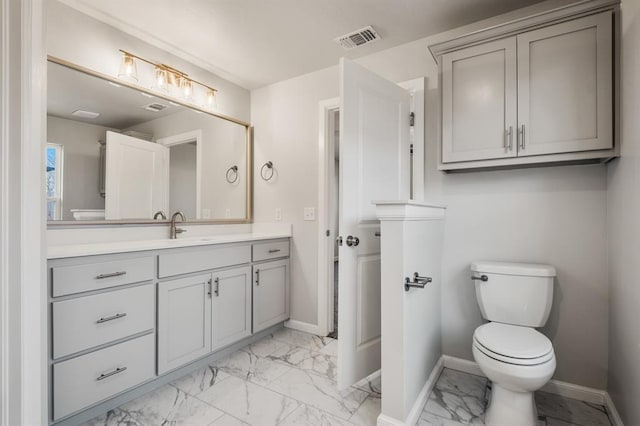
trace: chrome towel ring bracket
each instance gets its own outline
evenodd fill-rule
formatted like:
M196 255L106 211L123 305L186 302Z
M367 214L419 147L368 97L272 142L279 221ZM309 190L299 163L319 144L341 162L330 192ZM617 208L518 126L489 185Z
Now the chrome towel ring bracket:
M226 181L231 184L235 183L237 181L238 177L238 166L234 165L227 170L226 175Z
M271 161L267 161L266 163L262 165L260 173L262 179L266 181L270 181L273 178L274 174L274 167L272 162Z

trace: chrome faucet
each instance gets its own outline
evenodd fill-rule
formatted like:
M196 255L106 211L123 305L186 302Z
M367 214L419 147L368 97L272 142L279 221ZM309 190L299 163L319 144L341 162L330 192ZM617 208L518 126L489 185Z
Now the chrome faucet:
M167 219L165 214L164 211L160 210L156 212L155 213L153 217L154 220L157 220L159 216L162 220L166 220Z
M186 220L184 215L181 211L177 211L171 216L170 233L170 239L175 239L177 238L177 234L187 232L187 230L179 228L176 228L176 220L177 216L180 216L182 221L184 222Z

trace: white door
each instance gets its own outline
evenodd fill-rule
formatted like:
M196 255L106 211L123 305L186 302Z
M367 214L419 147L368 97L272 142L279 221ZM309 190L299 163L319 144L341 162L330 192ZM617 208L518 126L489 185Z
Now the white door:
M442 60L442 163L515 157L517 152L515 144L516 118L516 38L513 37L467 48L443 55Z
M155 212L161 210L168 213L169 165L169 149L164 146L132 137L108 131L106 147L105 206L105 216L106 220L129 219L152 219Z
M212 350L226 346L243 338L251 335L251 308L252 304L251 289L251 266L213 272L212 305Z
M288 319L289 315L289 259L283 259L254 265L253 309L253 333L260 331Z
M539 155L613 148L612 112L613 108L612 85L612 15L607 12L517 35L518 63L518 86L519 156Z
M410 185L410 156L409 135L410 95L405 89L348 60L342 59L340 63L341 84L340 133L340 207L339 230L344 242L339 251L339 320L338 383L341 388L345 388L380 368L381 351L380 338L381 323L380 254L380 240L376 235L380 228L372 201L409 199ZM355 238L360 239L356 245Z
M208 354L211 350L211 291L212 285L211 274L204 274L195 276L160 282L158 288L158 373L162 374Z

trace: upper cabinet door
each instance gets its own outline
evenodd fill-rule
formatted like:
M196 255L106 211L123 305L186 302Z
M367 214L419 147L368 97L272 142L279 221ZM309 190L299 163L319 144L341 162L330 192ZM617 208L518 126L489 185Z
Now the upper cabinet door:
M516 119L516 39L513 37L467 48L443 55L442 60L442 83L443 128L442 163L466 161L507 158L516 156L515 137Z
M613 148L612 118L613 114L612 85L612 17L610 11L547 27L517 36L518 56L518 156L525 156L606 149Z

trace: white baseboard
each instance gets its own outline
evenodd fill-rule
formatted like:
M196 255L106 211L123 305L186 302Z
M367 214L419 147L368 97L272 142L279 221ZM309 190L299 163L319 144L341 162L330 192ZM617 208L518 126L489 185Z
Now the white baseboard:
M573 384L553 379L552 379L541 389L542 391L590 403L601 405L605 405L605 399L606 391ZM443 355L444 363L444 367L476 375L485 376L476 362L446 355Z
M440 358L432 370L428 378L418 396L405 422L406 425L415 425L418 421L422 412L423 408L427 401L444 367L444 361L442 356Z
M315 335L324 336L327 335L322 333L318 325L304 322L296 320L289 320L284 323L284 327L304 332L313 334Z
M409 413L405 421L399 420L383 414L380 414L377 419L377 426L399 426L414 425L418 422L424 406L432 391L444 367L444 361L442 356L432 370Z
M609 393L605 392L604 398L605 402L605 406L609 415L610 420L613 422L613 426L624 426L621 418Z

